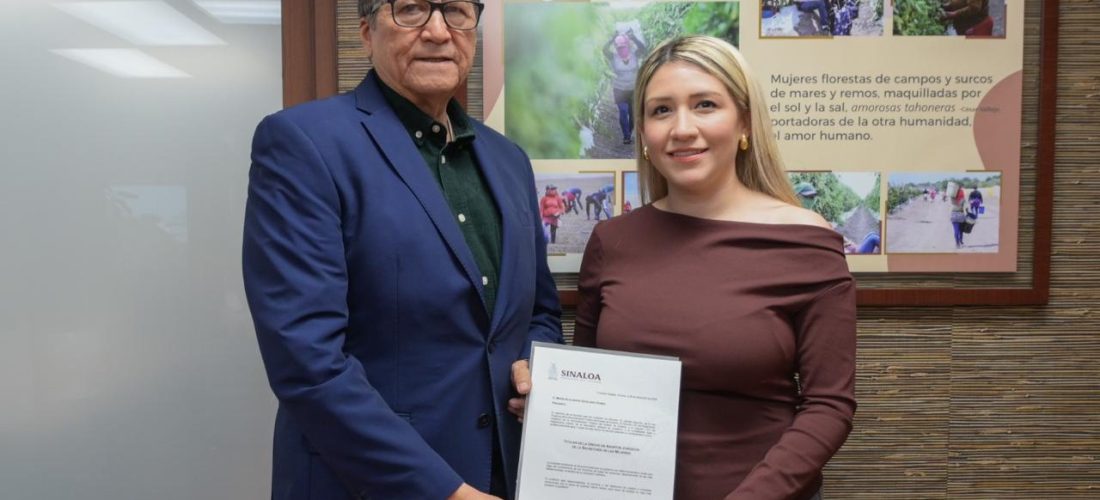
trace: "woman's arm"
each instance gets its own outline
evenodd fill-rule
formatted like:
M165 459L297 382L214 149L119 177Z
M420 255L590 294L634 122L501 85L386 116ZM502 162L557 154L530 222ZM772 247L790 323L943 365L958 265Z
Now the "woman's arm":
M801 388L800 408L793 423L738 487L725 500L748 500L780 498L793 498L812 485L829 459L839 450L851 430L856 404L854 396L856 335L856 309L854 280L848 277L812 298L792 322L797 336L797 355Z
M578 290L578 300L576 311L575 331L573 344L578 346L595 347L597 328L602 305L601 276L603 261L603 251L600 239L600 228L601 224L597 224L589 240L584 253L579 273Z

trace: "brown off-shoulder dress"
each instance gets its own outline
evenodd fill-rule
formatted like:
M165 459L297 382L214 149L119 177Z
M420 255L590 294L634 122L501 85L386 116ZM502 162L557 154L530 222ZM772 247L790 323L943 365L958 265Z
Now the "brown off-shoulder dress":
M677 500L801 500L811 498L821 487L821 470L849 435L856 404L854 397L856 330L855 287L843 253L841 236L817 225L764 224L704 219L662 211L650 205L597 225L586 249L580 275L575 340L577 345L679 357L683 363L675 491Z

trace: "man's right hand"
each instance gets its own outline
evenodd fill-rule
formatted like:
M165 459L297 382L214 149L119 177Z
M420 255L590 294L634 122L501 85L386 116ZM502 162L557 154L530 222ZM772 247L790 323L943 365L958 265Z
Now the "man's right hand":
M503 500L498 497L486 494L479 491L466 483L464 483L446 500Z

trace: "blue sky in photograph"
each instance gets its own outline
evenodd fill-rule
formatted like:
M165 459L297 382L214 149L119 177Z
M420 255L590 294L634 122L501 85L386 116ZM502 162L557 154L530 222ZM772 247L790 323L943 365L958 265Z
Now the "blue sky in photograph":
M861 198L865 198L874 186L875 181L879 173L875 172L834 172L837 178L842 184L846 185L850 188Z

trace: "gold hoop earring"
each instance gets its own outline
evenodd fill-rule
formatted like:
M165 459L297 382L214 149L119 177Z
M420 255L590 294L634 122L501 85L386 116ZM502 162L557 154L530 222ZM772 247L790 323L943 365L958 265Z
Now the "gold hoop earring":
M647 146L643 146L643 156L646 161L649 161L648 148Z
M748 137L744 134L742 134L739 143L739 148L743 151L747 151L749 148L749 144Z

